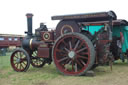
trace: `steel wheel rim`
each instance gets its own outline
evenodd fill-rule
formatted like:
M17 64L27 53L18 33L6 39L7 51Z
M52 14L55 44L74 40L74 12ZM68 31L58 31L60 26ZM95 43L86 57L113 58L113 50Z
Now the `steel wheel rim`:
M14 70L16 71L20 71L20 72L24 71L27 67L29 63L28 62L27 55L23 52L19 50L18 50L14 52L11 57L11 64Z
M45 63L44 59L42 58L37 57L37 51L34 51L32 55L32 57L31 62L32 66L37 67L42 67Z
M63 37L56 43L53 54L54 63L55 63L57 68L62 72L65 74L70 75L78 75L82 72L84 72L90 62L90 50L87 43L86 43L84 39L80 38L79 36L73 35L68 35ZM67 64L72 66L70 66L71 68L71 69L65 66ZM71 53L75 52L75 56L74 58L74 54ZM68 51L70 52L65 53L63 52ZM58 54L62 55L61 56L60 58ZM70 53L72 54L70 57ZM59 47L62 46L61 48ZM76 42L75 40L76 38ZM69 40L66 40L67 39ZM65 47L67 48L64 48ZM64 54L61 54L62 53Z

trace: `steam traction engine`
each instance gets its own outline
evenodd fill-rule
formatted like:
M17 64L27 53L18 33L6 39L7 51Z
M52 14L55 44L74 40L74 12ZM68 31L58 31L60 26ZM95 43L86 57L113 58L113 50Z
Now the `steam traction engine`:
M34 67L42 67L46 64L51 64L52 60L53 61L58 71L66 75L82 75L87 72L87 71L96 67L96 66L101 64L101 65L113 60L114 59L119 59L122 51L115 50L114 48L117 47L117 49L120 49L116 42L117 42L117 40L124 42L123 40L124 38L122 31L121 33L122 27L126 27L127 23L127 21L123 20L118 20L116 15L113 11L109 11L110 12L87 13L89 14L78 14L70 15L54 16L53 15L52 20L60 20L60 21L57 25L55 30L49 31L48 30L46 26L42 23L41 23L39 28L35 30L35 34L32 33L32 14L27 14L28 29L27 34L22 43L22 48L17 49L12 53L11 58L11 62L12 68L16 71L21 72L25 71L29 68L30 64ZM113 31L117 32L119 33L114 35ZM116 58L114 57L113 59L113 55L117 57ZM115 54L119 52L119 55ZM124 52L126 52L126 47Z

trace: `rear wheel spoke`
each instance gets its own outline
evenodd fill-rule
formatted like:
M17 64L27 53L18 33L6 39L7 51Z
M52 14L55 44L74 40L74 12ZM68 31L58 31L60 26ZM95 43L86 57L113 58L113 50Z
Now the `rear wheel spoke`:
M60 56L66 57L68 55L66 54L60 54Z
M74 48L75 51L78 46L80 42L80 40L78 40Z
M67 47L67 43L63 40L62 43L65 44L63 45Z
M77 58L88 59L87 57L79 55L77 55Z
M68 52L70 52L70 50L65 47L64 49Z
M72 62L71 59L65 67L64 70L68 70L68 65L69 67Z
M60 49L56 49L57 52L62 53L68 53Z
M63 57L65 58L61 58L61 59L57 61L60 62L64 61L68 59L68 57Z
M85 55L89 55L89 53L87 52L82 52L78 54Z
M78 70L77 67L77 63L75 63L75 72L79 71Z
M85 47L81 49L76 52L77 53L78 53L85 50L86 49L88 48Z
M76 64L77 62L79 66L82 67L83 67L81 63L77 60L76 59Z
M71 60L68 58L65 63L66 64Z
M80 60L83 65L85 66L87 64L82 60Z
M81 42L79 46L80 49L83 45L84 43L85 42Z
M74 71L74 63L72 59L72 71Z
M69 43L70 50L72 50L71 40Z

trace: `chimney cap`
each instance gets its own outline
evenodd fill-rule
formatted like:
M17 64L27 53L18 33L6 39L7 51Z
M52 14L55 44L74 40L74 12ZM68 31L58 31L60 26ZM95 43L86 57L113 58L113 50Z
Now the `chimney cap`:
M25 15L29 18L30 18L34 15L32 13L28 13Z

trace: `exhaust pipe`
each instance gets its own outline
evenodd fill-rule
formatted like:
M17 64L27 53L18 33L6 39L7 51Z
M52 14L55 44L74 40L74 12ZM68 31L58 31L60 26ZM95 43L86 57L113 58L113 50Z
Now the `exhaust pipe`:
M33 14L29 13L27 15L26 13L27 19L27 25L28 31L26 32L25 33L29 36L31 37L32 35L32 20Z

